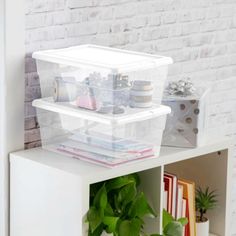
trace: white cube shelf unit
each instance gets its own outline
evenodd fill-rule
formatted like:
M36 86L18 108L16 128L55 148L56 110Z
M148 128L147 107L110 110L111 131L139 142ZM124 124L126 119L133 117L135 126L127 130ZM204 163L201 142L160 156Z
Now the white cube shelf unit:
M167 171L175 173L178 177L187 178L196 182L196 185L207 186L213 189L217 189L219 203L218 208L209 212L210 223L210 231L216 235L223 236L230 236L230 197L232 170L232 145L230 140L225 140L214 143L210 143L201 147L192 149L172 148L163 147L161 153L160 157L111 169L98 166L64 156L38 148L14 153L10 154L10 228L11 236L85 236L87 231L86 214L89 208L89 189L91 184L127 174L136 172L140 174L142 182L142 188L147 196L150 203L158 213L158 218L146 221L146 229L147 233L161 232L162 210L163 172Z

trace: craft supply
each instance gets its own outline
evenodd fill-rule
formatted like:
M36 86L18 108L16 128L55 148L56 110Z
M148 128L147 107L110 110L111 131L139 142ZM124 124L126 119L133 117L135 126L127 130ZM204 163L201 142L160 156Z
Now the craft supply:
M97 112L102 114L106 114L111 113L112 109L112 107L110 106L104 106L100 108Z
M75 100L77 96L77 88L75 84L75 78L71 77L56 77L54 81L54 92L53 97L55 102L70 102Z
M143 102L145 103L131 101L130 104L131 107L136 108L148 108L152 107L153 103L151 102Z
M125 112L125 111L122 107L116 106L112 108L114 109L113 110L112 113L115 114L121 114Z
M79 96L76 100L76 105L79 107L91 110L96 110L96 102L94 98L94 97L87 95L81 95L83 96Z
M134 81L132 87L130 91L130 106L136 108L147 108L152 106L152 102L153 88L151 81Z
M153 89L152 82L150 81L134 81L132 88L132 90L143 91L149 91Z
M151 102L152 100L152 96L135 96L131 95L131 97L130 97L132 101L137 102Z

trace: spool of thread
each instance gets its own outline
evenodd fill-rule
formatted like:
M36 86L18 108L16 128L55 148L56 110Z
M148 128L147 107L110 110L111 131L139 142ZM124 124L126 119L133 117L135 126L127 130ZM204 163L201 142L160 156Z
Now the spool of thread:
M54 92L53 97L55 102L70 102L76 100L78 94L77 93L77 88L76 83L74 78L70 77L63 78L61 77L56 77L54 81Z
M133 82L132 90L139 91L148 91L153 90L152 82L150 81L146 81L138 80Z
M152 102L153 88L151 81L134 81L133 84L132 88L130 91L130 105L131 107L140 108L147 108L152 106Z

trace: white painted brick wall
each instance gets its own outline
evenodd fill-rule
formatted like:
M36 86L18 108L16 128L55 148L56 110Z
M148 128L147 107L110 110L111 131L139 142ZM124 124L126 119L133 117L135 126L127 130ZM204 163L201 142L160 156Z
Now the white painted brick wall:
M171 56L176 63L170 67L168 80L175 80L189 75L195 83L203 83L213 87L211 96L209 121L212 127L217 127L222 131L222 135L234 138L236 146L236 0L119 0L31 0L27 0L26 15L26 68L25 127L26 131L25 135L26 149L40 145L40 136L35 116L35 111L31 106L31 100L40 97L39 83L35 63L30 56L33 51L42 49L57 48L87 43L92 43ZM233 197L233 215L232 222L234 235L236 235L236 228L234 223L236 219L236 163L235 163Z

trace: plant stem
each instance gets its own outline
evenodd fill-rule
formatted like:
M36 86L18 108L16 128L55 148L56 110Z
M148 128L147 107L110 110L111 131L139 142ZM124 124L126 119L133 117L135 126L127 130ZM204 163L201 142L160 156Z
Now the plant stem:
M202 210L200 210L200 222L203 222L204 214Z

